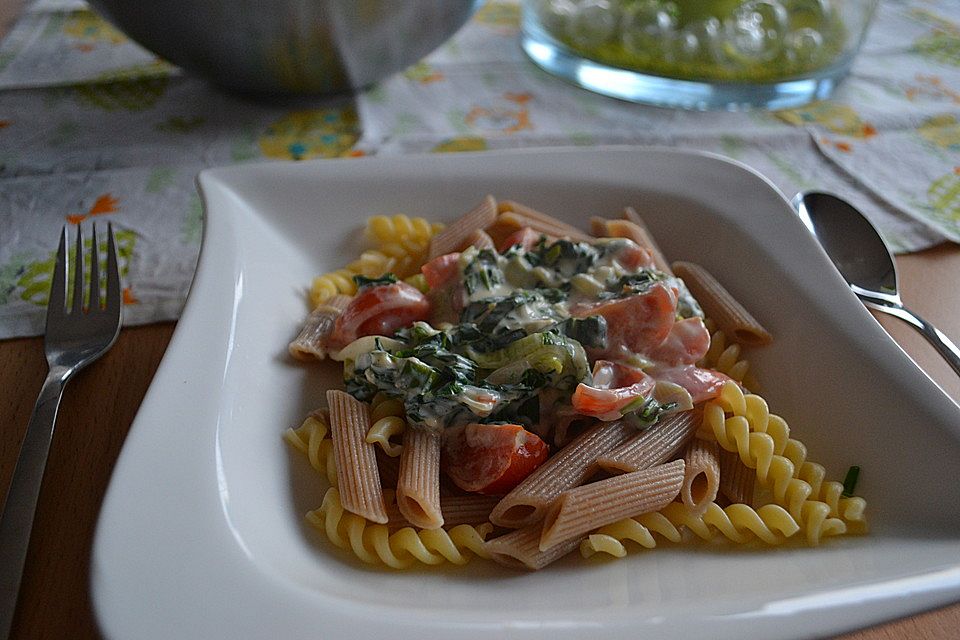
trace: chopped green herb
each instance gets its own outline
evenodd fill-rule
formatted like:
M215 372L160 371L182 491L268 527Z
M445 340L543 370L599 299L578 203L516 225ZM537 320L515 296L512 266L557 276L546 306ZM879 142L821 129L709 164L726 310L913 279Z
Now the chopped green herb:
M384 286L396 283L397 279L395 275L391 273L388 273L378 278L369 278L362 275L357 275L353 276L353 279L359 289L364 289L369 287Z
M843 483L843 490L841 495L844 497L850 497L854 495L860 471L860 466L851 466L846 473Z

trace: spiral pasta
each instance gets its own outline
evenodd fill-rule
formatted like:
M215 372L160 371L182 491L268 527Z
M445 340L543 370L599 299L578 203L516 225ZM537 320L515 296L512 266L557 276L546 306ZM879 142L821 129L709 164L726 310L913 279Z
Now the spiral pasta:
M697 364L702 367L715 369L725 374L735 381L742 383L749 389L759 389L757 382L751 374L749 361L741 358L742 349L741 345L735 342L731 342L723 331L717 328L715 323L709 318L705 320L706 327L711 335L710 346L706 354Z
M403 214L397 214L392 216L378 215L370 217L367 221L365 233L368 238L381 245L397 241L412 240L420 244L428 244L431 238L439 231L443 229L444 225L440 223L432 223L421 217L411 218Z
M381 392L375 395L371 402L371 426L366 436L366 442L378 444L389 457L398 457L403 449L402 444L391 442L391 438L395 438L403 434L407 426L403 405L401 401L389 397Z
M769 504L755 509L745 504L736 503L724 508L710 502L703 514L697 515L681 503L673 502L660 511L635 518L628 518L602 528L581 543L581 555L586 558L599 553L604 553L620 558L628 553L624 541L633 541L645 548L654 548L657 543L652 533L656 533L672 542L681 541L680 527L684 527L703 540L713 540L718 534L734 543L743 544L758 540L770 545L781 544L799 531L801 527L781 505Z
M314 277L310 291L311 302L315 308L336 294L354 295L358 288L352 277L359 275L370 278L380 277L390 272L400 278L415 277L427 256L430 240L444 225L440 223L431 223L421 217L411 218L402 214L391 216L378 215L368 218L366 226L366 237L376 245L362 252L359 258L345 267Z
M805 532L808 542L814 545L824 536L841 534L847 532L847 522L863 522L865 503L861 498L850 498L841 505L838 494L834 506L819 498L834 499L835 486L822 483L822 476L817 468L806 461L806 449L800 442L789 438L789 429L783 419L771 414L762 398L751 394L745 395L736 383L728 382L724 386L719 397L704 406L703 426L713 433L721 447L729 451L737 451L745 465L756 470L758 482L772 490L774 501L785 508ZM811 483L800 477L801 472L817 483L817 492Z
M362 517L345 511L340 501L339 491L332 487L326 491L321 507L307 513L306 518L309 523L326 534L329 540L337 547L351 551L362 561L371 564L384 564L395 569L404 569L417 562L434 566L446 562L461 565L466 564L473 555L488 559L483 543L494 527L488 523L476 527L469 525L459 525L449 529L417 530L411 527L405 527L391 533L387 525L373 524Z
M323 412L318 411L309 415L297 429L289 428L284 434L284 439L295 448L306 455L312 467L319 473L325 475L331 486L337 487L336 465L332 442L329 436L329 426L326 421L327 419Z
M314 308L325 302L334 296L340 294L353 296L356 292L357 286L353 278L360 273L348 268L345 268L323 274L314 278L311 285L310 298Z

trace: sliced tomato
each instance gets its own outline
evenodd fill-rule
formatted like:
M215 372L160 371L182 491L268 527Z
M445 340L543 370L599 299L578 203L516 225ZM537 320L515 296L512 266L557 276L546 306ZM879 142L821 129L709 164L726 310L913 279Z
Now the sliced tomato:
M459 263L460 253L455 252L439 256L427 262L421 267L421 271L431 289L438 288L457 276L459 272Z
M671 382L684 388L690 393L692 400L695 404L716 397L719 393L724 383L731 379L723 373L714 370L701 368L691 364L675 366L654 366L645 371L656 381Z
M430 312L430 304L425 295L414 287L404 282L397 282L389 285L372 286L361 290L337 319L330 341L331 348L340 349L359 337L370 335L391 335L399 329L408 326L417 320L427 320Z
M593 370L594 386L579 383L571 399L574 409L580 414L598 418L603 421L613 421L622 417L622 410L636 399L648 396L655 386L656 381L642 370L619 363L602 360L597 360Z
M617 253L615 258L618 263L626 269L630 271L638 271L642 269L655 269L656 263L649 250L636 244L631 240L627 239L622 248Z
M442 467L453 482L462 489L487 495L505 495L524 479L547 459L548 447L538 436L525 430L522 426L512 424L498 425L473 423L460 428L449 429L445 434L442 455Z
M646 354L654 361L669 366L675 366L683 364L692 364L703 358L709 349L711 337L701 318L692 317L674 323L667 338L659 345Z
M507 236L500 244L497 248L500 253L503 253L515 245L520 245L523 250L527 251L534 247L544 234L536 231L528 227L524 227Z
M670 333L675 321L677 297L675 290L661 283L657 283L644 293L605 302L579 305L571 309L571 315L580 318L599 315L607 320L608 346L600 355L611 357L617 357L625 355L624 351L633 353L646 354L662 343Z

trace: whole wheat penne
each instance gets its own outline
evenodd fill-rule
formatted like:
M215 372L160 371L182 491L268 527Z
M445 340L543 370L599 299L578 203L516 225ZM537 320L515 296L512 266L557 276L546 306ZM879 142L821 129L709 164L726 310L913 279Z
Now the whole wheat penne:
M535 221L546 227L563 232L552 234L547 230L542 232L559 237L567 237L578 240L588 240L593 239L579 228L540 211L514 201L507 200L498 203L498 214L514 213L529 221ZM529 225L522 226L530 226L536 230L541 230Z
M497 202L491 195L487 195L477 206L450 224L431 239L429 254L430 259L456 251L469 243L471 237L476 231L485 229L497 220Z
M352 298L345 295L335 295L312 311L307 317L299 334L288 346L289 353L298 360L325 359L327 354L326 347L327 341L333 330L337 318L349 304Z
M702 266L689 262L680 261L673 263L674 272L683 280L687 287L700 304L704 311L730 339L746 346L761 346L770 344L773 340L772 335Z
M629 220L620 219L606 220L604 237L625 238L631 240L648 252L656 268L667 273L672 274L670 267L660 250L654 243L646 229Z
M482 229L477 229L469 236L463 248L470 246L472 246L482 250L485 249L495 249L495 244L491 236Z
M756 471L749 468L744 465L737 451L732 452L721 448L719 455L720 476L719 489L720 493L732 503L740 503L753 506L756 476Z
M702 413L698 408L693 410L669 415L656 424L651 426L636 434L621 445L598 458L598 466L611 473L619 473L639 471L667 461L693 438L701 423Z
M494 524L510 528L518 528L536 522L542 518L550 504L563 490L578 486L598 470L597 458L621 444L635 433L635 428L619 421L597 424L578 436L538 468L500 501L491 514L490 519Z
M439 528L445 523L441 512L439 487L440 467L441 435L431 430L409 427L404 434L404 444L400 459L400 466L397 484L397 502L401 512L412 525L427 529Z
M716 499L720 482L719 455L719 447L716 441L694 438L687 446L684 454L685 472L680 494L682 502L688 507L692 515L699 516L705 512L709 504Z
M444 496L440 498L441 512L443 516L443 527L448 528L464 524L477 526L489 521L490 512L500 499L495 496L474 495ZM401 512L395 501L387 500L387 511L389 518L388 526L395 527L409 526L411 524Z
M498 215L498 222L516 229L528 227L535 231L554 238L567 238L577 241L588 241L592 238L580 230L565 223L551 219L543 220L528 216L522 213L514 211L506 211Z
M484 548L495 562L511 568L522 569L538 570L563 557L578 548L583 536L566 541L556 545L545 551L541 551L539 544L542 533L542 527L540 523L535 523L490 540L484 544Z
M448 496L442 497L440 502L445 526L449 527L464 524L477 525L489 521L490 514L501 498L495 496L473 495L463 495L461 496Z
M580 540L587 532L628 517L632 517L660 509L673 501L680 491L684 478L684 460L677 460L669 463L599 481L564 491L550 507L544 519L539 549L545 551L556 545L572 540Z
M640 215L631 207L625 207L622 213L622 219L628 221L633 225L631 233L637 235L625 236L633 240L650 251L658 268L664 272L672 274L671 267L669 262L662 251Z
M368 406L342 391L328 389L326 396L329 408L333 444L337 468L337 477L342 506L347 510L377 523L387 523L387 518L374 447L364 440L370 425Z

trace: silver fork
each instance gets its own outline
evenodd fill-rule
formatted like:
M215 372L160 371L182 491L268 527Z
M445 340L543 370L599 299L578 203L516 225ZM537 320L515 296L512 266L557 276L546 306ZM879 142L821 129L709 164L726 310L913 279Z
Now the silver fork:
M114 343L119 333L122 315L121 285L112 225L108 225L108 242L105 304L101 305L99 260L96 228L94 224L90 259L89 300L87 309L83 306L85 289L82 229L77 228L72 307L67 312L68 260L67 246L68 235L66 226L62 231L48 302L44 344L49 371L38 398L24 438L0 519L0 638L9 638L42 479L53 434L58 408L64 387L72 375L104 354Z

